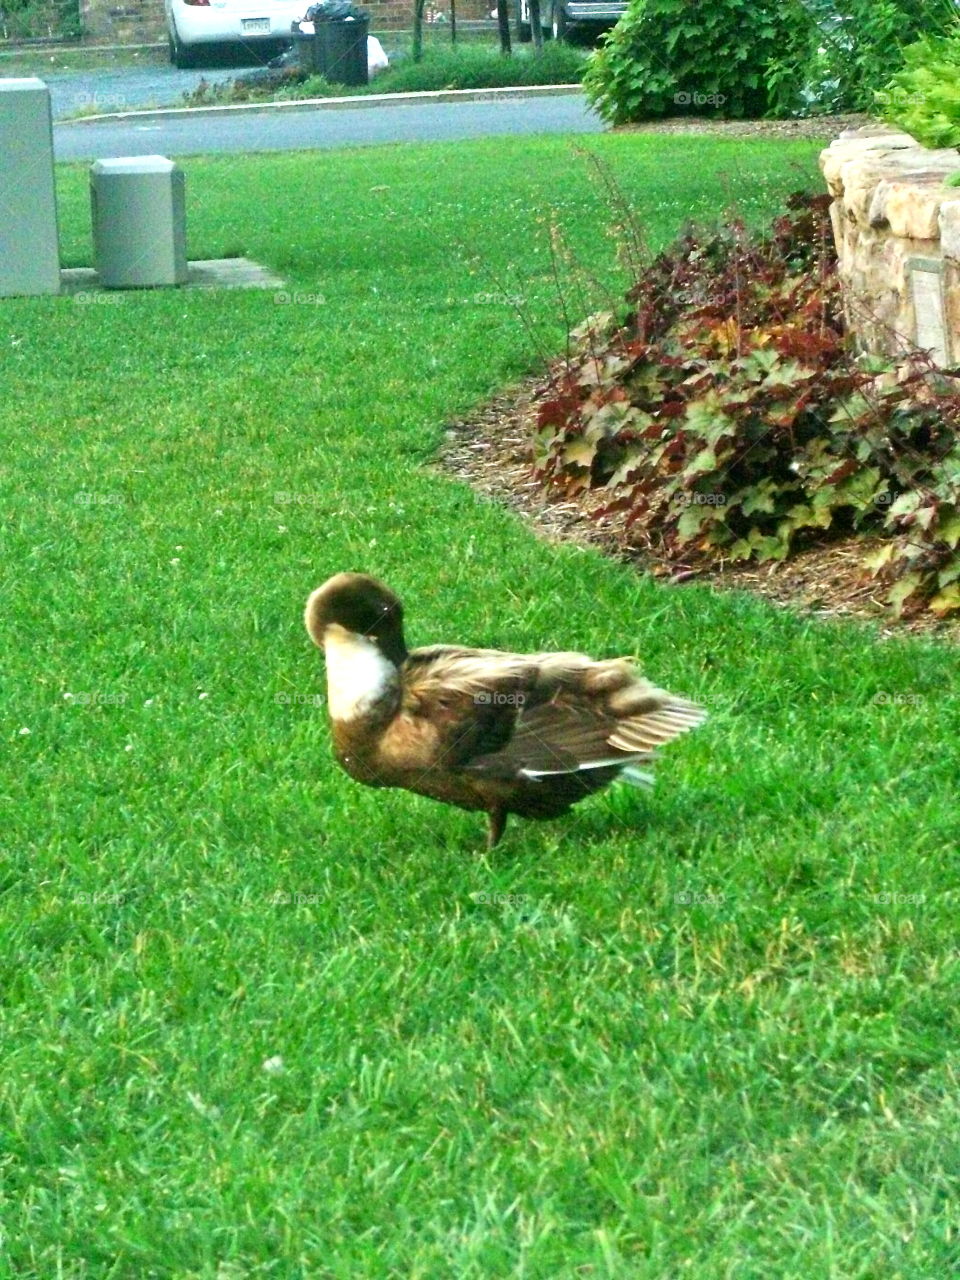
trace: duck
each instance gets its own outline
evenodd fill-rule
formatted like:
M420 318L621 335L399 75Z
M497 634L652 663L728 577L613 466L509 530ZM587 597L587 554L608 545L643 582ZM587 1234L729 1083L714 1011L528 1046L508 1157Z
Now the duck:
M573 805L618 779L642 786L653 785L646 769L658 747L703 723L707 714L700 705L662 690L640 675L631 658L594 659L577 652L516 653L442 643L408 650L404 633L404 610L400 598L373 576L341 571L310 593L304 614L307 633L324 654L329 717L335 758L351 778L367 786L399 788L488 816L487 849L497 846L510 814L537 820L561 817Z

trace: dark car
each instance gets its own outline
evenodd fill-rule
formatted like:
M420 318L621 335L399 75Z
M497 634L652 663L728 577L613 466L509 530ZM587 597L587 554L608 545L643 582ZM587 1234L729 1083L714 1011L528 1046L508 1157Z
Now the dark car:
M568 38L573 34L593 37L614 26L627 8L627 0L541 0L541 24L545 36L561 39ZM532 38L528 0L515 0L516 26L518 38L522 41L528 41Z

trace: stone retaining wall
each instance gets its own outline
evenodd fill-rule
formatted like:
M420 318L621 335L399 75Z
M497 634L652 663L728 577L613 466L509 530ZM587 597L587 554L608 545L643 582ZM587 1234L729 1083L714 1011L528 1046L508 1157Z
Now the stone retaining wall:
M960 363L960 188L945 184L945 179L955 174L960 182L960 151L924 149L911 136L880 124L843 133L821 155L819 162L833 200L831 212L849 323L866 351L891 356L915 345L931 351L940 368Z

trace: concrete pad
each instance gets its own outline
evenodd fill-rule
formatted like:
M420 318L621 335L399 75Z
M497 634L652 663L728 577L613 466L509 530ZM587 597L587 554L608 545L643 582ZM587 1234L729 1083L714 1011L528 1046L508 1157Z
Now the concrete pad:
M264 267L247 258L229 258L216 260L197 260L188 263L187 282L177 288L220 289L252 288L267 289L281 289L285 283ZM94 268L73 268L63 270L61 276L63 293L73 294L105 291Z

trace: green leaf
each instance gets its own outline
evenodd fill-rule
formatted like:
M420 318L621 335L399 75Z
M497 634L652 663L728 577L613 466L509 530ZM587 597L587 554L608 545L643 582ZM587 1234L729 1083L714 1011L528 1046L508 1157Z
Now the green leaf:
M622 430L634 424L639 416L640 411L636 409L628 402L621 400L614 400L604 404L588 417L584 410L584 415L587 419L584 434L585 438L594 443L614 437Z
M944 616L952 612L960 609L960 584L954 582L934 596L929 603L929 609L940 616Z
M677 532L682 540L687 541L699 535L704 525L714 518L714 511L709 507L697 505L687 507L682 514L677 524Z
M563 458L565 463L575 466L581 466L589 469L592 465L596 455L596 444L582 437L565 442L563 449Z
M894 584L887 596L887 601L892 607L896 617L900 617L906 600L918 590L922 580L922 575L916 572L912 572L905 575Z
M866 567L871 570L874 576L892 560L897 550L895 543L891 541L884 544L875 551L863 556L863 562Z
M713 449L709 447L701 450L687 466L686 471L689 476L694 476L701 473L715 470L717 466L717 460Z
M946 543L951 549L955 549L960 541L960 513L956 513L944 519L938 520L936 531L936 535L939 540Z
M772 514L776 511L776 499L782 487L774 480L767 478L754 487L753 491L744 497L742 503L742 510L744 515L750 515L758 512Z
M736 436L739 428L737 422L725 408L725 400L717 390L710 390L706 395L690 401L686 408L684 424L688 431L704 438L708 444L715 446L721 439Z
M607 482L608 487L613 488L629 482L644 465L648 458L649 450L641 448L636 448L628 451L618 467Z
M910 514L917 510L921 501L921 493L914 491L908 491L896 499L889 509L889 517L894 518Z

